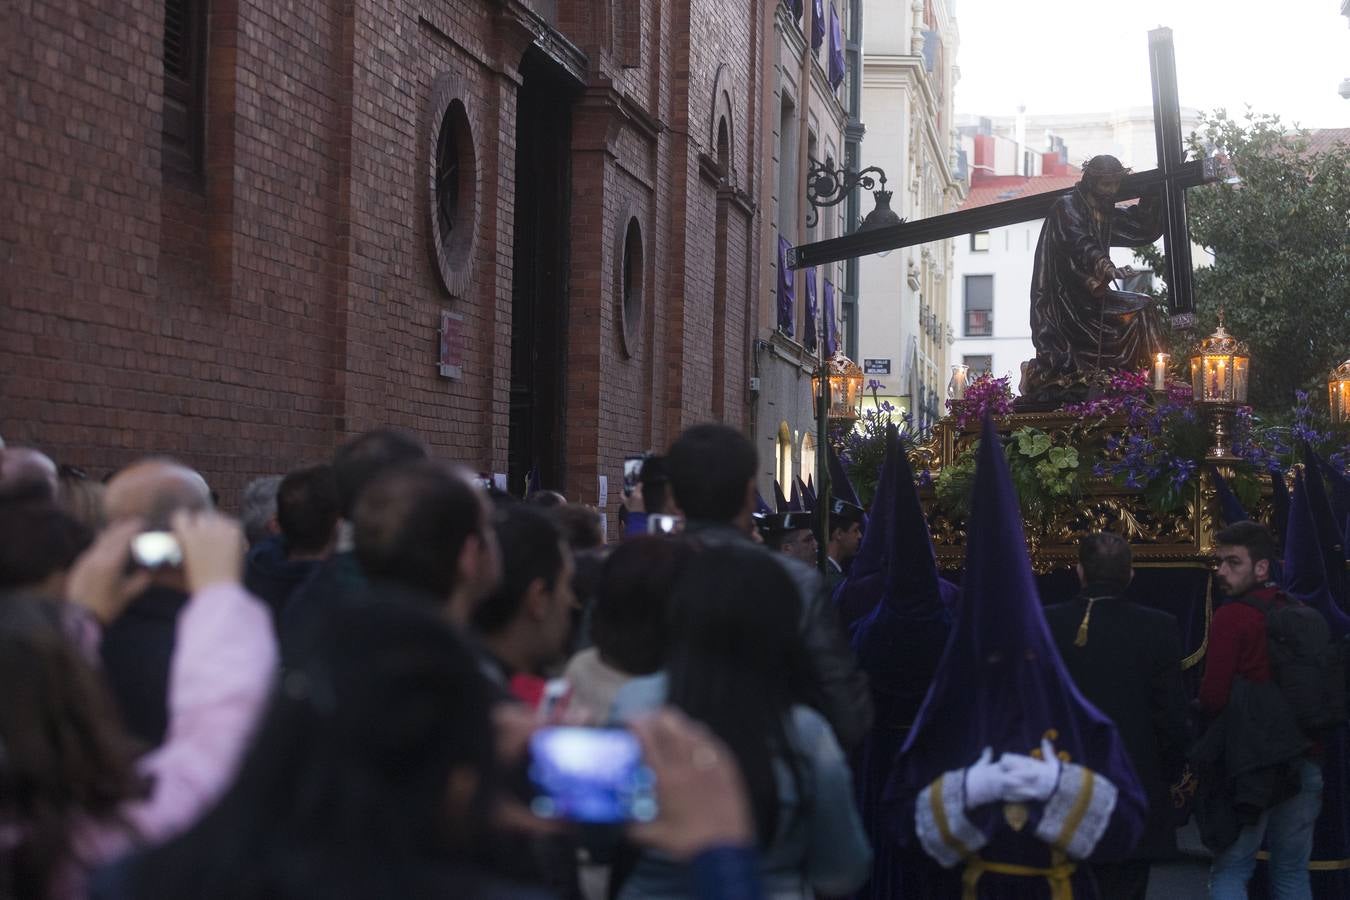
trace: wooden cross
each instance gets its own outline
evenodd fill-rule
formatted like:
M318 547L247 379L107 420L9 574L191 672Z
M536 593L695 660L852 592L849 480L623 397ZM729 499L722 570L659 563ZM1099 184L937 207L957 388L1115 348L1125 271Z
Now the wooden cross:
M1127 200L1154 191L1161 195L1169 302L1173 327L1188 328L1195 324L1190 241L1186 217L1185 189L1219 179L1219 165L1214 158L1186 161L1182 140L1171 28L1159 28L1148 32L1158 168L1126 175L1114 200ZM849 235L790 248L787 265L794 269L810 267L1046 217L1056 201L1074 189L1059 190L909 222L857 231Z

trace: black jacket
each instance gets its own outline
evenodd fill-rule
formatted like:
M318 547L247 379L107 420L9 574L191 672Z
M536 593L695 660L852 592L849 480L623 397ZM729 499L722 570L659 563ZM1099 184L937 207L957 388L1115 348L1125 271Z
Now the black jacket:
M820 711L830 724L841 746L847 749L857 746L870 730L873 723L873 707L866 677L861 671L847 641L819 572L797 560L780 553L772 553L797 584L803 604L803 637L814 666L820 696ZM685 533L708 547L739 545L754 546L749 536L729 524L692 520L687 523Z
M1297 765L1311 745L1299 729L1294 716L1278 686L1272 681L1257 684L1240 677L1235 679L1228 703L1190 753L1200 778L1195 810L1203 844L1217 854L1234 843L1243 825L1255 823L1262 812L1293 796L1299 790L1300 780Z
M100 646L105 676L128 731L136 738L153 748L163 742L168 723L167 696L170 664L176 641L177 617L189 599L186 593L163 586L152 586L132 601L125 611L104 630Z
M290 597L321 565L321 559L293 560L288 558L285 543L281 537L272 537L259 542L250 549L245 564L244 585L247 590L266 603L273 615L274 623L278 620Z
M1182 653L1179 624L1174 616L1124 600L1105 591L1089 591L1070 602L1048 607L1045 612L1055 643L1080 693L1115 723L1149 801L1150 809L1145 831L1132 856L1137 859L1165 858L1176 854L1174 819L1168 787L1179 779L1192 740L1181 668ZM1088 595L1100 597L1093 604L1084 647L1074 643L1088 607Z

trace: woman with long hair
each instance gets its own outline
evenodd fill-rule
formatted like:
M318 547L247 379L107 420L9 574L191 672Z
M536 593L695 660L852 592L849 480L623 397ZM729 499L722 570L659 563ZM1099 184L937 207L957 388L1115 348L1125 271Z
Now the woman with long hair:
M165 839L188 825L219 796L234 770L274 678L276 651L266 610L239 586L243 544L238 526L220 516L178 514L173 522L191 595L178 620L176 649L170 672L170 726L163 745L140 757L96 668L73 634L71 610L43 596L13 595L0 598L0 784L0 896L22 900L82 897L86 872L141 845ZM128 571L129 549L140 525L127 520L107 529L71 570L66 592L85 612L84 623L95 631L113 621L149 581L145 570Z
M759 548L728 546L705 550L677 581L672 598L670 649L665 673L632 682L620 691L614 708L621 719L665 701L703 723L730 748L747 784L761 855L761 869L766 895L778 898L811 898L817 893L842 896L860 885L868 875L872 855L853 802L850 773L841 749L825 719L807 704L815 701L810 663L801 634L802 605L793 579L773 556ZM624 899L689 897L688 872L667 858L650 851L640 858L619 894Z

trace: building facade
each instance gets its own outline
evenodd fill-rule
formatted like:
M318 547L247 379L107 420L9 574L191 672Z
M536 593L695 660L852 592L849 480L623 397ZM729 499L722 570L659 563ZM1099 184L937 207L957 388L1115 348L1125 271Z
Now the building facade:
M396 0L386 3L303 0L282 7L253 0L39 0L30 14L8 16L9 102L0 106L0 182L13 207L0 227L0 433L99 474L149 452L178 456L204 473L229 505L247 479L326 458L346 436L382 424L416 430L439 456L507 477L518 491L531 469L573 499L617 509L623 457L667 445L683 426L712 418L749 428L751 360L762 326L764 225L775 183L763 161L778 155L779 138L759 139L781 111L765 101L794 72L795 100L824 150L840 139L840 116L815 97L815 71L773 54L782 7L759 0Z
M863 65L863 118L869 125L863 164L879 166L887 173L892 207L899 216L912 221L954 211L965 190L956 168L952 104L957 73L958 28L949 0L916 0L912 4L866 0L868 38ZM856 357L869 381L881 382L875 398L911 412L922 427L945 415L949 346L954 336L949 318L948 296L953 268L954 241L946 240L862 258L860 265Z
M849 204L815 209L806 201L806 182L812 163L843 160L849 141L861 135L855 100L856 56L861 25L858 3L851 0L809 0L771 5L765 10L764 45L765 69L760 168L763 173L759 303L756 335L751 362L751 429L760 457L759 490L770 500L775 479L789 495L795 477L806 481L816 468L816 419L810 384L823 347L841 342L845 324L841 322L845 267L839 264L792 272L785 267L786 248L840 235L849 230Z

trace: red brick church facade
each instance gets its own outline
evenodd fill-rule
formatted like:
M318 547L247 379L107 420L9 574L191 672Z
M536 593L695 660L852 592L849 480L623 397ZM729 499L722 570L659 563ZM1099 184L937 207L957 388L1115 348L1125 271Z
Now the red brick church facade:
M762 118L764 6L756 0L322 0L35 0L11 7L2 40L9 65L0 113L0 178L7 204L0 222L0 435L99 473L147 453L169 453L201 469L230 505L247 479L327 458L345 436L383 423L417 431L443 457L521 481L532 466L574 499L596 503L597 476L608 475L613 510L623 456L666 444L684 425L712 418L743 425L759 291L757 124ZM442 360L440 330L446 312L454 334Z

